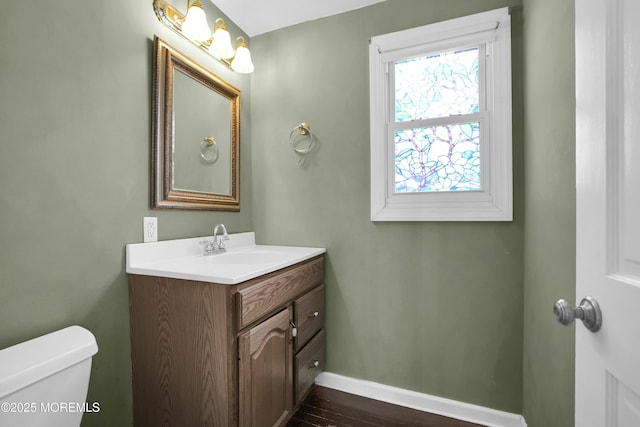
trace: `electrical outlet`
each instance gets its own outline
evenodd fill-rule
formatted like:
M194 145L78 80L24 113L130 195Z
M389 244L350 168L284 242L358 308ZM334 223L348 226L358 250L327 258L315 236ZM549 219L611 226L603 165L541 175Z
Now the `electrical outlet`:
M158 240L158 226L157 217L143 217L143 242L154 242Z

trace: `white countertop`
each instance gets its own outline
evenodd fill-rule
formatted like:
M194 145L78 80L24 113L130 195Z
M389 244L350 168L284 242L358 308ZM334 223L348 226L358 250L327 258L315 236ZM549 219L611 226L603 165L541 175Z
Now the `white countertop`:
M146 243L130 244L126 246L126 273L226 284L237 284L317 256L326 252L326 248L285 246L255 245L255 232L229 234L230 240L224 242L227 250L225 254L204 256L202 242L211 238L211 236Z

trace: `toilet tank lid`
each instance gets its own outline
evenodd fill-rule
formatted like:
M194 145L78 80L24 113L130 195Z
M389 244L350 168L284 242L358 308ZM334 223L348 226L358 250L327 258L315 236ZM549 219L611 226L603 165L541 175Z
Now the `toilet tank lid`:
M91 357L98 352L98 348L95 338L91 332L81 326L71 326L0 350L0 399L26 386Z

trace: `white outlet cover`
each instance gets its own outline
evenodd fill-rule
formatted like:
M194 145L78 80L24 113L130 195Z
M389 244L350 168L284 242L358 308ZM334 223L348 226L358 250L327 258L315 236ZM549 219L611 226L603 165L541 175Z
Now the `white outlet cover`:
M146 244L146 242L156 242L158 239L158 234L157 217L143 217L143 240Z

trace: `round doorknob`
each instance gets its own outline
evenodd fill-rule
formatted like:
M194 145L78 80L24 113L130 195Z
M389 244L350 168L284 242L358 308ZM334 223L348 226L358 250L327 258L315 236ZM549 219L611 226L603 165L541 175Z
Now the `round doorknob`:
M586 328L592 332L596 332L600 329L602 322L602 315L599 305L596 300L588 296L582 299L579 307L572 307L568 302L563 299L558 300L554 305L553 310L557 321L564 325L568 325L575 321L576 318L581 319Z

